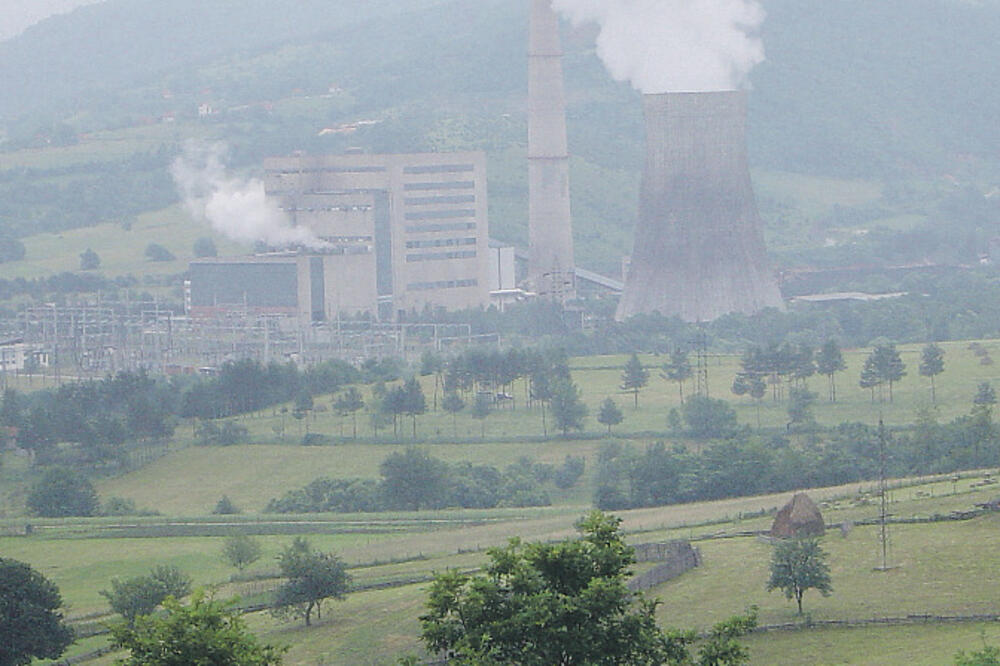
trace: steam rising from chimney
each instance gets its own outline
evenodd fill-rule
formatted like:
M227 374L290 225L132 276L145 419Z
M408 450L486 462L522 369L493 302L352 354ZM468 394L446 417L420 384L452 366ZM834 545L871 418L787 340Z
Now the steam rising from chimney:
M765 12L756 0L553 0L553 6L575 23L594 22L601 26L596 46L598 53L614 79L631 82L640 92L650 94L673 92L702 92L732 90L742 88L751 69L764 60L764 46L755 33L764 20Z
M242 242L263 242L272 247L304 246L316 250L327 244L318 238L307 228L294 226L288 216L271 200L267 199L263 182L257 179L243 180L229 175L223 161L226 150L225 144L187 141L183 153L171 165L171 174L189 212L197 219L208 222L217 231L234 240Z

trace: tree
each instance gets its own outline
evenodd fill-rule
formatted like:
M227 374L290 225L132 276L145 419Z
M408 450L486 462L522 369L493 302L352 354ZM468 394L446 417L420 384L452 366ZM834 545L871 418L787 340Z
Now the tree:
M47 517L91 516L99 513L100 504L97 493L89 480L81 474L73 470L65 468L52 468L47 471L33 487L28 496L26 503L30 511L38 516Z
M64 622L60 609L63 603L57 586L26 564L12 559L0 558L0 666L27 666L34 659L57 659L73 641L73 632Z
M111 590L102 590L98 593L107 599L112 611L122 616L129 626L134 625L137 618L151 613L168 597L179 599L190 593L191 579L175 567L162 565L155 568L147 576L138 576L123 580L116 578L111 579Z
M888 383L890 403L893 401L893 389L894 383L899 381L906 373L904 364L894 344L889 343L876 346L867 359L862 374L862 387L882 386Z
M410 416L412 420L412 433L414 440L416 437L416 416L426 413L427 409L426 400L420 384L415 376L404 382L403 389L402 413Z
M680 404L684 404L684 399L683 388L684 382L692 376L693 372L687 352L679 348L676 348L671 352L669 361L662 366L662 371L661 376L667 380L676 382L678 386Z
M465 408L465 403L459 395L455 392L450 392L444 395L442 402L442 409L446 412L452 415L453 427L457 438L457 425L456 414Z
M580 397L580 391L572 381L567 379L560 379L552 384L551 408L557 426L562 432L565 437L570 429L582 430L584 418L587 414L587 409Z
M195 593L189 606L182 606L175 598L164 601L165 614L138 618L134 626L120 624L112 627L112 645L130 651L130 656L117 662L123 666L189 666L197 664L210 664L214 666L276 666L282 663L281 655L284 650L268 644L260 644L249 630L237 611L230 609L226 603L207 600L201 591Z
M997 404L997 399L995 391L989 382L983 382L978 385L976 394L973 399L973 404L979 406L991 406Z
M417 511L431 505L443 495L447 482L447 465L442 461L415 447L410 447L404 451L391 454L384 459L380 466L380 471L387 500L396 507Z
M246 534L235 534L226 538L222 554L224 560L242 572L247 567L260 559L262 550L259 541Z
M223 495L218 501L212 512L215 515L233 515L241 513L241 510L232 501L227 495Z
M840 348L836 341L831 338L822 346L817 354L815 359L817 371L828 378L829 398L830 402L836 402L836 385L834 375L838 372L846 370L846 365Z
M826 556L816 538L783 540L775 546L770 565L770 578L767 584L767 591L778 589L783 591L787 599L795 599L798 607L798 613L802 615L802 596L807 589L816 589L825 597L833 593Z
M357 434L356 413L366 405L361 394L357 388L352 386L339 396L333 405L334 409L341 415L351 414L352 420L352 438L357 438Z
M812 405L818 397L816 393L812 392L805 388L797 387L792 387L789 394L790 398L789 405L787 410L790 421L789 425L795 427L800 427L807 426L814 423L814 417L812 413Z
M306 626L310 626L312 613L316 610L317 618L321 618L322 604L326 599L342 599L348 591L351 579L343 562L333 554L314 551L307 539L298 536L278 557L279 567L282 577L287 580L276 590L272 612L278 616L291 615L304 618Z
M557 543L524 543L513 538L507 547L490 549L485 573L471 575L455 571L437 574L428 594L427 613L421 616L422 640L431 652L448 654L451 663L538 666L581 664L648 665L693 663L687 647L695 638L693 632L663 632L656 626L655 613L657 603L629 590L625 583L635 556L619 531L620 519L595 511L576 525L582 536ZM756 618L748 617L744 621L718 625L702 650L700 664L746 664L746 652L730 644L735 635L752 629Z
M470 411L472 418L480 421L481 425L481 439L485 439L486 420L492 410L492 406L488 394L478 393Z
M622 382L621 389L633 392L634 400L634 408L638 409L638 395L640 390L647 385L649 377L649 373L643 366L636 353L633 353L624 367L622 377Z
M932 403L936 403L936 399L935 376L944 372L944 351L936 343L929 343L923 348L918 371L921 376L927 377L931 379L932 399Z
M173 261L177 258L167 248L160 244L156 243L149 243L144 251L144 255L150 260L156 262L162 262Z
M196 258L217 257L217 248L212 238L208 237L200 237L193 243L193 253Z
M96 270L101 265L101 260L98 254L92 249L88 247L84 252L79 255L80 261L80 270Z
M724 438L732 435L737 430L737 420L736 413L728 403L722 400L696 395L688 399L682 407L682 415L691 435L697 438Z
M623 422L623 413L613 400L609 397L604 400L600 406L597 418L598 422L608 427L608 433L610 436L612 427Z

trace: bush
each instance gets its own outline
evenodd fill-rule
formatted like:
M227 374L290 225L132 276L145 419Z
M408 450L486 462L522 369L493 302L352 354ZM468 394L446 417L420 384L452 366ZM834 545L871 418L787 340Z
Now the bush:
M193 252L194 256L200 258L217 256L217 248L211 237L200 237L193 243Z
M738 424L736 414L732 407L725 400L715 399L699 395L689 397L682 407L683 418L692 437L709 439L730 437L736 432Z
M581 457L576 457L567 455L563 464L554 473L553 480L556 486L563 490L569 489L575 485L585 471L585 458Z
M224 494L217 503L212 513L216 515L231 515L240 514L242 511Z
M331 438L320 433L307 433L302 437L301 444L304 446L323 446L331 442Z
M233 421L224 421L220 424L213 421L201 421L196 429L196 444L202 446L231 446L246 441L248 434L248 429L244 426Z
M81 517L97 515L100 507L98 496L93 486L88 479L79 473L67 468L54 468L47 471L31 491L27 499L27 506L33 514L43 517Z
M134 500L120 497L110 497L104 504L101 510L101 515L106 516L135 516L138 512Z
M80 261L80 270L95 270L100 267L101 261L99 255L89 247L84 252L79 255Z
M175 260L175 256L165 247L157 243L150 243L146 248L144 253L147 258L155 262L163 262Z

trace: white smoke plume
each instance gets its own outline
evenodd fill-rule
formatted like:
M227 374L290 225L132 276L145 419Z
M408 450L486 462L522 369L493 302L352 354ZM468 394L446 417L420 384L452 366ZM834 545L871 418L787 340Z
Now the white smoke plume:
M197 219L208 222L215 230L234 240L242 242L263 242L272 247L303 246L316 249L324 247L326 243L318 238L307 228L294 226L286 213L266 197L263 182L258 179L246 180L230 176L224 164L224 157L227 151L225 144L186 141L182 154L171 164L171 174L189 212Z
M597 42L598 53L614 79L631 82L642 93L701 92L737 89L746 85L747 76L753 67L764 60L763 44L756 33L766 15L757 0L553 0L553 7L576 24L593 22L601 26Z

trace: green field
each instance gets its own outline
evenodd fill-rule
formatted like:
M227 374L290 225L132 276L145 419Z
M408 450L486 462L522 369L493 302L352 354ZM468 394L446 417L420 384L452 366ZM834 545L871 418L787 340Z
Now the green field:
M212 237L221 255L247 253L250 249L216 234L206 224L195 221L180 205L163 210L140 215L128 231L119 224L109 223L55 233L43 233L25 238L26 258L21 261L0 264L0 279L27 278L39 278L62 272L77 272L80 267L79 253L90 247L100 256L101 266L96 272L109 277L129 275L140 276L175 276L186 271L190 260L194 258L192 246L198 237ZM173 261L152 262L143 255L149 243L157 243L165 247L177 258ZM180 287L179 276L174 286Z
M992 573L1000 540L1000 516L990 515L967 521L891 526L890 572L873 571L879 560L875 527L858 525L844 537L835 529L823 541L830 556L834 593L829 599L807 593L804 606L812 620L856 620L927 613L944 615L1000 612ZM631 542L694 537L703 555L703 566L651 591L664 602L658 613L663 626L705 628L715 621L757 603L763 624L797 621L793 603L764 589L770 546L754 537L709 538L768 528L770 518L737 519L742 513L774 508L788 499L786 494L621 512ZM580 505L545 509L429 512L391 515L282 517L282 521L309 521L317 531L309 537L317 547L342 554L359 584L428 576L447 567L475 568L484 560L482 549L517 534L529 539L560 539L572 533L572 522L586 510ZM0 537L0 553L31 563L61 587L72 617L88 616L105 608L97 591L106 587L111 577L137 575L157 564L170 563L190 573L198 585L216 585L218 595L240 594L250 599L266 593L275 583L268 579L245 583L227 583L232 571L219 560L223 537L100 538L112 519L40 521L33 537ZM427 583L354 593L334 604L313 628L275 620L265 614L251 614L249 624L267 640L290 645L287 664L391 664L399 653L418 650L418 622ZM755 664L872 664L945 663L958 648L975 647L982 627L991 641L999 638L996 628L964 623L922 626L776 631L748 638ZM981 474L958 482L928 480L893 490L891 512L897 517L921 517L967 508L992 496L991 488L976 484ZM870 483L813 491L828 524L874 517L876 508L862 495L871 491ZM291 536L260 536L265 556L249 570L261 574L274 570L273 557ZM89 639L73 652L92 650L96 639ZM255 517L235 517L233 523L254 523ZM111 664L113 655L86 663ZM193 518L182 523L205 523L209 518ZM376 565L393 558L406 561ZM363 525L369 532L349 532ZM163 521L153 518L125 522Z

